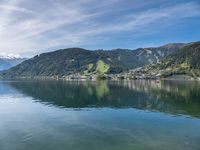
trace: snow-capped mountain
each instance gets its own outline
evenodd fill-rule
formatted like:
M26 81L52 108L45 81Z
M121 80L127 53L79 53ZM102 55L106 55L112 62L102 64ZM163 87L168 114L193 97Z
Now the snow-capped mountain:
M20 59L21 58L19 54L15 54L11 53L8 54L4 53L0 53L0 59Z
M25 60L27 59L25 58L20 57L20 55L18 54L11 54L13 53L8 54L4 53L0 53L0 71L5 70L6 70L19 64Z

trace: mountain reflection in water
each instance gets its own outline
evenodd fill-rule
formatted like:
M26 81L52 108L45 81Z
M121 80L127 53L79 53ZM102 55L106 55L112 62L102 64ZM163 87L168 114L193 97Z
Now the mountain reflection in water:
M31 96L34 100L38 101L47 105L53 105L57 107L72 108L102 108L106 107L113 108L136 108L145 110L158 111L166 113L178 115L181 114L189 115L195 117L200 117L200 84L196 82L172 81L161 81L159 84L154 81L146 81L142 80L132 81L101 81L97 82L89 81L91 82L81 81L45 81L33 80L29 81L8 82L7 84L17 90L26 95Z

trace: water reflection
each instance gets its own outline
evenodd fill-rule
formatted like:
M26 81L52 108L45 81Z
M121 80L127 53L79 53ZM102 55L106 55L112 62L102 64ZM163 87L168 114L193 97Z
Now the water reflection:
M15 82L11 82L5 83L22 93L32 97L36 100L49 105L49 104L60 107L71 108L99 107L110 107L115 108L132 107L147 110L154 110L167 113L174 114L185 114L193 116L200 116L200 84L196 82L185 82L163 81L159 83L155 83L154 81L139 81L116 81L108 82L104 81L98 82L81 82L76 81L72 82L52 81L31 81ZM1 83L0 87L3 86Z
M134 149L143 149L166 150L178 149L187 150L200 150L199 142L200 136L200 119L197 117L187 117L190 116L200 116L199 92L200 86L198 83L186 82L170 82L164 81L160 83L156 83L152 81L136 81L96 82L71 82L49 81L35 81L0 81L0 150L39 150L43 149L54 150L63 150L67 149L80 150L86 150L90 149L94 150L105 149L109 150ZM181 116L186 113L188 116ZM176 114L176 116L167 114Z

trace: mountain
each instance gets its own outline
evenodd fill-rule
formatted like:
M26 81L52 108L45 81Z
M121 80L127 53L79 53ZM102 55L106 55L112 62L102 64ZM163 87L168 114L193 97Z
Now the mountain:
M153 63L160 62L161 59L175 51L176 51L186 45L179 43L177 44L170 44L159 47L149 48L141 48L134 50L123 49L107 50L96 50L92 51L79 48L75 48L61 49L53 52L45 53L36 56L23 62L20 64L8 70L1 73L1 76L9 78L22 77L47 76L52 76L56 75L60 76L78 73L86 75L91 74L99 74L110 73L108 74L118 73L146 65Z
M25 60L27 60L25 58L15 57L9 56L11 55L5 56L0 55L0 71L5 70L6 70L19 64Z
M167 44L160 47L146 48L140 48L134 51L134 52L138 53L136 54L140 62L143 62L143 65L156 63L160 62L163 58L176 51L182 48L188 44L182 43L169 43L171 44Z
M162 62L155 65L152 65L149 70L149 71L154 72L152 71L156 72L156 71L160 73L162 77L163 76L165 77L170 76L176 74L186 74L195 77L200 77L200 42L193 42L195 43L191 43L184 47L172 53L165 58Z

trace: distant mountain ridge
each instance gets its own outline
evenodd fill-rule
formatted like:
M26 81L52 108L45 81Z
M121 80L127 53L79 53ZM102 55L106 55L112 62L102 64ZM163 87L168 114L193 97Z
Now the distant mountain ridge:
M9 57L1 56L0 57L0 71L10 69L10 68L15 66L19 64L25 60L27 59L25 58L14 57L8 56Z
M92 51L80 48L75 48L61 49L53 52L45 53L36 56L23 62L20 64L8 70L1 73L1 76L10 78L21 77L47 76L52 76L56 75L61 76L72 74L76 74L77 73L86 75L91 74L102 74L106 73L111 74L118 73L146 65L159 62L165 57L187 45L183 43L175 43L157 47L145 48L141 48L134 50L123 49L107 50L98 50Z

